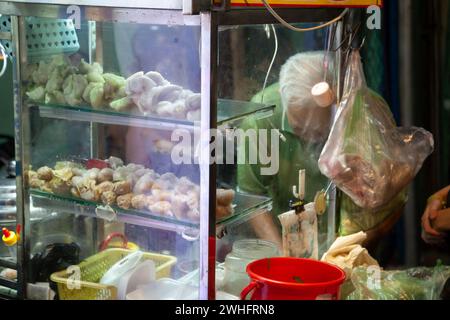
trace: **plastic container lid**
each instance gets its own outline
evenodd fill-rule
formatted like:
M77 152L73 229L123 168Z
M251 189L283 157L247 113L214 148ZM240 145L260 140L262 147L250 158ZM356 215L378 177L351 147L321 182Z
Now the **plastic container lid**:
M143 251L135 251L128 255L124 258L111 267L103 276L100 281L101 284L118 286L120 279L128 272L132 270L137 266L143 255Z

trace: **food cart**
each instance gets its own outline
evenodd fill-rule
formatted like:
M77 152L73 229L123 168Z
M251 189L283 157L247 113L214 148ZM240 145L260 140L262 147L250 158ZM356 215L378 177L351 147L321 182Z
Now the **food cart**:
M208 299L236 297L242 289L242 279L227 272L226 256L233 246L234 263L245 267L250 261L241 258L257 247L262 257L275 256L277 248L269 243L246 238L244 230L256 216L267 214L272 208L271 198L241 192L237 187L235 165L210 160L213 149L209 132L235 129L249 117L264 119L273 114L276 105L256 102L251 97L277 78L280 66L288 55L307 50L323 50L327 39L336 56L338 93L342 91L342 60L339 46L353 18L361 13L360 9L345 10L346 7L377 5L376 1L268 1L285 22L303 27L335 20L330 26L307 34L286 31L260 1L142 1L136 0L44 1L0 1L1 24L0 37L8 54L14 61L15 118L18 184L17 222L22 228L17 248L17 263L8 262L7 266L18 268L18 280L0 283L17 290L17 298L50 298L49 289L38 285L50 277L53 289L60 299ZM124 284L122 269L105 278L108 270L131 252L143 252L139 258L150 262L145 266L152 272L157 290L136 289L128 297L130 281ZM329 246L335 239L335 198L330 195L327 213L323 217L325 241ZM170 157L182 136L190 143L181 155L185 162L174 166ZM218 253L219 242L225 242L226 251ZM225 214L216 216L218 202ZM37 211L41 218L33 223ZM60 258L58 266L52 257ZM282 58L277 57L277 46Z

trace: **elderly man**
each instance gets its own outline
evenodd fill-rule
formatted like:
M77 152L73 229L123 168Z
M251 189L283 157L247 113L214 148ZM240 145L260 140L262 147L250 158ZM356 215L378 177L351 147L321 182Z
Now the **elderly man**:
M299 53L290 58L282 68L279 81L254 97L252 101L276 105L275 113L271 118L258 120L250 117L244 124L243 129L264 129L268 130L277 129L283 137L279 147L279 170L277 174L270 176L261 175L262 164L243 164L238 166L238 183L240 191L269 196L273 199L273 209L270 215L262 215L252 220L253 227L260 237L274 242L281 246L280 227L277 216L289 210L289 202L293 197L291 187L298 184L298 170L307 169L306 201L312 202L316 193L321 190L326 189L328 181L320 172L318 166L319 157L330 131L331 123L331 108L320 108L312 98L310 92L313 85L322 81L326 72L324 68L324 54L321 52ZM344 194L340 202L339 223L339 232L342 236L364 231L368 234L367 246L374 244L392 228L400 216L407 197L405 193L401 193L390 203L384 207L375 211L364 210L358 207ZM325 218L319 221L319 233L325 233L327 229ZM246 150L252 152L256 146L247 143L240 146L242 152ZM332 68L327 73L328 78L332 78ZM322 249L324 244L322 240Z

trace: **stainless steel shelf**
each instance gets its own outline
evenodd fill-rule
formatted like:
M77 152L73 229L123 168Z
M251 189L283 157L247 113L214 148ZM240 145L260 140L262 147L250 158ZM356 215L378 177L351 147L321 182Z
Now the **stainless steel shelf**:
M38 107L39 111L41 117L68 120L97 123L138 127L166 130L184 129L191 131L200 128L200 123L184 120L165 118L128 113L120 113L105 109L94 109L89 106L83 106L49 105L40 104L29 102L29 107ZM268 105L249 102L220 99L218 101L218 126L229 124L235 125L250 115L254 115L258 118L262 118L272 116L275 105Z

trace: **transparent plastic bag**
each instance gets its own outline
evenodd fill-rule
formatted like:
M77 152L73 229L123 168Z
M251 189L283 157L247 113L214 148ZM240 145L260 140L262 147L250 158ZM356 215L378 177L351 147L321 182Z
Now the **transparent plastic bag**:
M361 59L358 51L354 51L351 56L349 67L347 71L343 98L338 110L333 128L319 160L319 167L322 173L330 179L360 207L366 209L375 209L387 204L392 200L414 179L427 157L433 152L434 142L432 134L421 128L397 128L394 119L387 103L377 94L367 87L362 68Z
M349 300L440 300L444 287L450 276L450 267L446 266L438 266L434 268L417 268L399 271L384 271L377 267L360 267L353 270L351 279L355 290L344 299Z

